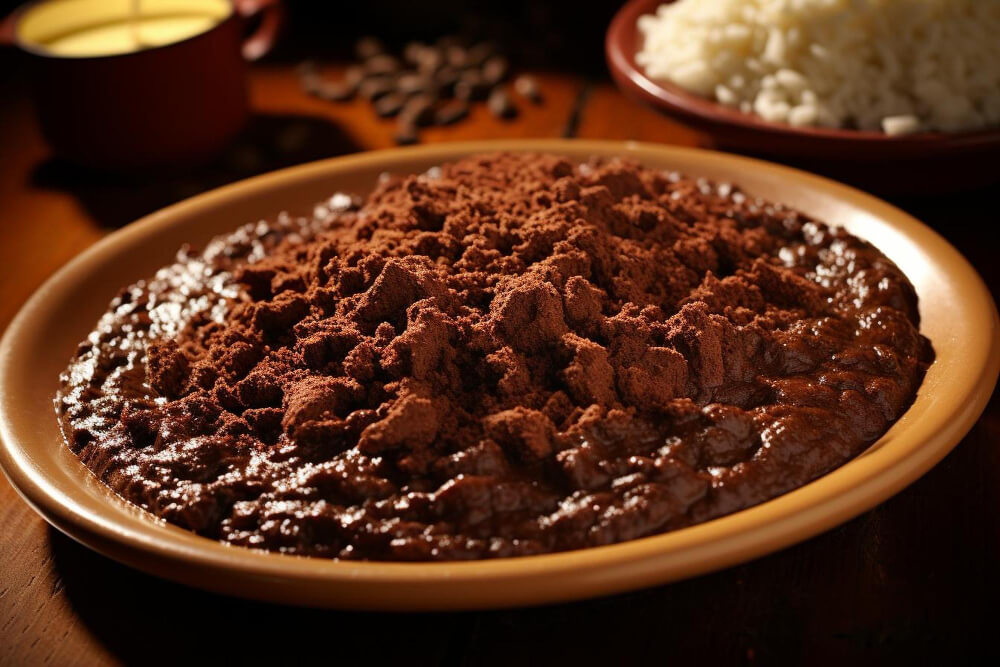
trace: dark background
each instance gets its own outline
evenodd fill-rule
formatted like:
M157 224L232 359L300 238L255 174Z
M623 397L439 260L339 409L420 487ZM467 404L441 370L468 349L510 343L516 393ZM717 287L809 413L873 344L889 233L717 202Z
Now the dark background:
M521 0L477 2L465 2L458 0L438 0L419 2L376 0L357 2L345 2L334 0L286 0L286 28L284 37L267 60L284 61L313 57L340 58L350 56L355 39L364 35L376 35L391 45L402 45L405 41L417 39L431 41L445 34L459 34L471 39L491 39L504 45L521 66L548 67L587 71L596 74L603 72L603 43L604 31L621 2L598 0L582 2L559 1L535 2ZM0 16L4 16L24 2L15 0L0 0Z

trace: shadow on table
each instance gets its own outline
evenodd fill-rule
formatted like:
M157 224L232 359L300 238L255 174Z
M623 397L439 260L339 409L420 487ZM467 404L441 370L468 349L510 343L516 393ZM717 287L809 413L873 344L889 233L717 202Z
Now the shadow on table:
M131 172L108 172L86 168L57 158L50 158L36 167L31 176L32 184L36 187L67 192L77 198L82 206L102 226L116 228L175 202L222 185L262 173L302 163L361 150L340 127L326 118L301 115L279 115L257 114L229 149L213 162L195 168Z
M365 664L432 665L456 662L458 656L449 653L453 646L461 647L461 636L470 634L475 619L473 615L451 614L411 615L343 612L281 606L216 595L149 576L98 555L50 527L49 538L52 555L74 612L107 649L127 664L205 664L217 659L222 664L295 664L309 660L317 664L336 664L351 656L369 656Z
M802 654L804 618L794 610L800 600L777 596L755 609L747 608L760 586L771 587L774 567L765 567L759 582L745 586L748 565L665 587L558 606L484 612L410 614L336 611L281 606L216 595L149 576L98 555L50 527L49 542L54 562L74 613L108 650L127 664L173 664L196 657L199 664L222 658L228 664L295 664L302 662L338 663L357 657L366 665L540 665L636 664L644 657L660 665L672 658L686 658L699 665L698 656L712 656L705 664L717 664L716 657L728 655L742 663L749 655L788 664ZM770 558L790 562L800 557L792 550ZM770 646L758 648L766 635Z

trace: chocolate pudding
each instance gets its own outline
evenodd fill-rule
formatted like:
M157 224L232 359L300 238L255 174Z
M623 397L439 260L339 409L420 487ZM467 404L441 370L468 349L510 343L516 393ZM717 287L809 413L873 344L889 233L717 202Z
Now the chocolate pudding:
M69 447L117 494L160 518L227 544L326 558L421 561L520 556L609 544L670 531L746 508L801 486L848 461L878 439L911 404L933 352L918 331L917 295L901 271L871 244L791 209L754 198L735 187L645 168L623 159L574 164L551 155L503 154L467 158L417 175L382 179L364 202L338 193L308 216L251 224L211 242L201 253L182 249L173 265L122 291L78 351L63 377L57 407Z

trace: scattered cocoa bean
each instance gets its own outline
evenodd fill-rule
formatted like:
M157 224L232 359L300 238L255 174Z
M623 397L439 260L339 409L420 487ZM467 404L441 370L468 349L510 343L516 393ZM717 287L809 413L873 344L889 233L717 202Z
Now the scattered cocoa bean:
M535 104L541 104L543 99L542 93L537 81L534 77L527 75L520 75L515 80L513 85L516 92L521 96L529 100Z
M432 74L438 71L444 64L444 57L440 49L433 47L427 47L421 51L417 57L416 68L421 72L427 74Z
M491 112L497 117L507 119L515 117L518 112L517 107L514 105L506 91L502 88L498 87L491 92L487 101L487 106Z
M381 40L373 36L366 36L359 39L355 45L355 53L357 58L361 60L366 60L381 54L386 53L386 49Z
M374 102L374 108L377 114L381 117L391 117L397 115L403 107L406 101L406 96L399 92L392 92L384 95Z
M439 87L432 77L422 74L411 72L400 76L397 81L397 89L402 93L408 95L423 93L429 93L436 94Z
M488 59L496 54L497 50L495 44L491 42L480 42L469 48L466 52L466 60L469 66L476 67L481 67Z
M468 68L469 64L466 49L459 45L452 45L445 49L446 60L447 64L458 69Z
M401 63L396 57L386 54L380 54L366 60L363 67L368 75L389 75L398 73L401 68Z
M358 95L371 102L375 113L381 117L397 117L396 139L399 144L415 143L418 139L418 128L427 124L450 125L468 116L473 101L485 101L491 113L500 118L513 118L520 113L509 92L500 87L509 76L510 63L493 42L469 42L455 36L444 36L432 44L419 41L408 42L397 57L375 36L364 36L355 43L355 52L360 64L347 68L339 80L324 79L316 62L305 61L298 67L303 90L318 98L333 101L347 101ZM534 78L522 75L513 82L513 91L537 105L542 101L541 90Z
M357 92L360 81L359 68L355 67L348 67L341 80L329 80L321 74L317 65L311 62L306 62L299 66L300 80L304 91L318 98L330 101L346 101L352 99Z
M435 100L432 96L425 94L420 94L412 97L405 103L400 113L401 122L408 121L417 126L421 126L429 124L433 120L434 114L434 104Z
M360 96L370 101L373 101L396 90L395 80L389 76L368 77L361 83L358 89Z
M446 66L437 71L434 77L434 79L442 95L451 95L455 94L455 88L460 76L460 72L448 66Z
M455 96L460 99L467 100L482 100L487 98L491 87L477 71L466 71L461 74L459 80L455 85Z
M409 145L416 144L419 140L419 136L416 125L408 120L400 117L394 137L395 140L398 145Z
M405 45L402 53L404 61L412 65L418 66L425 52L432 47L429 47L426 43L414 41L415 42L410 42Z
M348 101L354 98L358 89L357 85L349 85L345 82L341 81L328 81L322 80L315 83L313 87L309 90L310 94L320 99L328 101Z
M502 82L506 77L509 70L509 62L502 56L492 56L482 64L482 77L489 86L494 86Z
M444 126L453 124L463 119L468 115L469 109L468 103L462 100L453 100L444 106L439 108L435 113L434 120L434 124Z

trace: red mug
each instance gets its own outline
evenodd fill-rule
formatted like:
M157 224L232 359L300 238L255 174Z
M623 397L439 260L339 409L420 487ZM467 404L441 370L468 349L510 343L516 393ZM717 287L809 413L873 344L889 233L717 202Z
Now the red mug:
M101 28L110 11L126 12L111 27L127 22L132 1L44 0L21 6L0 27L0 40L15 45L26 55L38 116L43 134L56 153L79 164L114 169L192 164L205 161L218 154L242 129L250 116L246 84L246 61L262 57L272 46L283 18L280 0L215 0L201 4L196 0L144 0L139 3L139 21L175 21L178 8L211 9L217 14L207 15L205 28L175 41L122 52L64 53L53 47L64 35ZM259 27L248 37L244 36L246 20L260 14Z

